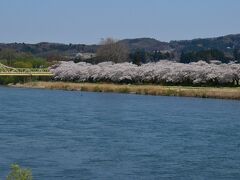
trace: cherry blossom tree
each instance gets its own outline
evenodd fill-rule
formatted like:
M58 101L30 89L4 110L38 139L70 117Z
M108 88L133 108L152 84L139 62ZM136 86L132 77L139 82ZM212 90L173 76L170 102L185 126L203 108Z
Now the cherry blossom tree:
M61 62L58 64L51 67L51 73L52 71L56 80L64 81L87 82L102 82L125 83L144 83L167 84L165 83L174 84L197 84L201 85L208 84L216 84L220 85L231 84L239 84L240 76L240 64L231 63L227 64L209 64L203 61L195 62L188 64L184 64L171 61L164 60L154 63L149 63L138 66L131 63L121 63L105 62L94 65L88 63L82 62L78 63L70 62Z

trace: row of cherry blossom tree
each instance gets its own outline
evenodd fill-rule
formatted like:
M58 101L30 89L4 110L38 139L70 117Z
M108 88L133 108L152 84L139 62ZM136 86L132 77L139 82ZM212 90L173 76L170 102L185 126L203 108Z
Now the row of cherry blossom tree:
M55 80L67 81L84 82L102 82L125 83L144 83L167 84L210 84L221 85L232 84L239 85L240 75L240 64L231 63L227 64L209 64L205 62L201 61L188 64L184 64L165 60L155 63L149 63L138 66L131 63L121 63L105 62L94 65L88 63L82 62L78 63L70 62L62 62L58 64L51 67L51 71L55 74L54 75Z

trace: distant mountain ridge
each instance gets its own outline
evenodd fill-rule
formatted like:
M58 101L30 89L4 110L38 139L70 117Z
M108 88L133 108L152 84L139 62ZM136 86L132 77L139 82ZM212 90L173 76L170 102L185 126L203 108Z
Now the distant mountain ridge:
M172 48L177 52L186 52L197 51L213 49L219 50L223 52L227 55L232 56L235 49L239 50L240 48L240 34L234 34L236 35L231 34L233 35L222 36L213 38L202 38L190 40L172 41L169 43Z
M171 49L170 44L166 42L162 42L152 38L137 38L135 39L125 39L118 42L126 44L129 47L130 51L133 51L137 49L143 49L147 51L162 50L160 51L169 50Z
M126 39L120 40L119 43L123 43L129 47L130 51L134 51L138 49L143 49L146 51L169 51L175 54L175 58L178 59L183 51L184 52L198 51L205 50L214 49L222 51L225 54L230 57L233 56L234 50L240 50L240 34L232 34L230 35L212 38L205 38L189 40L172 41L168 42L162 42L158 40L151 38L146 38ZM8 44L4 43L0 43L0 50L7 49L12 49L18 52L31 53L36 56L43 57L51 56L56 55L68 57L71 57L80 52L83 53L95 53L99 45L72 44L51 43L45 42L35 44L15 43L10 43Z

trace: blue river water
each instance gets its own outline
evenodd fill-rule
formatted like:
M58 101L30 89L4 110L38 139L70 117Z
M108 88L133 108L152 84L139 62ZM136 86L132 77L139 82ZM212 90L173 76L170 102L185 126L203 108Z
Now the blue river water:
M0 179L5 179L13 162L31 169L35 180L62 180L97 179L110 180L115 179L119 180L132 179L140 180L163 179L195 179L199 180L212 179L240 179L240 101L206 99L175 97L145 96L124 94L77 92L50 90L20 89L0 87Z

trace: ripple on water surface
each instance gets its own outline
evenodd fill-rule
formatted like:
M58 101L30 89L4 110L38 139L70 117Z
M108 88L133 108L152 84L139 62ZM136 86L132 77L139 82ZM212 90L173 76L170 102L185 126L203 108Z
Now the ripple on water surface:
M141 96L124 94L76 92L41 90L5 88L1 87L0 92L0 173L0 178L4 178L9 170L9 165L14 162L32 169L34 179L46 179L50 180L57 179L77 179L188 179L240 179L240 173L240 130L240 101L169 97Z

